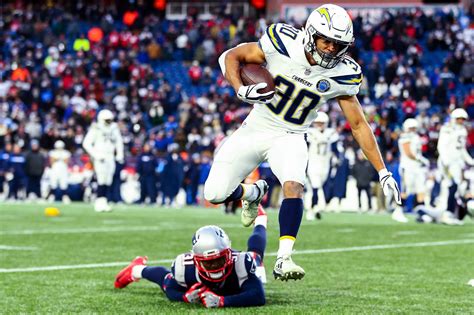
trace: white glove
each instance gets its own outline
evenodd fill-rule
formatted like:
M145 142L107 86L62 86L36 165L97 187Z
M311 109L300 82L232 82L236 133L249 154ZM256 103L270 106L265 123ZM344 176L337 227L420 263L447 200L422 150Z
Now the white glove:
M263 93L259 93L258 90L263 89L267 87L267 83L263 82L257 84L245 86L240 87L237 93L238 98L243 101L251 104L258 103L263 104L267 104L271 101L274 94L274 91Z
M430 166L430 161L426 158L422 156L419 156L417 159L423 166L428 167Z
M401 206L401 200L400 191L397 184L395 180L392 176L392 173L390 172L385 168L379 171L379 180L381 185L383 189L384 195L388 198L392 192L394 197L396 203Z
M124 163L124 158L122 157L116 156L115 160L116 160L117 163L122 164Z
M192 304L201 302L200 301L200 295L207 289L203 284L199 282L195 284L184 294L183 299L186 303L192 303Z
M213 308L224 307L224 297L216 294L209 290L206 291L200 294L200 298L203 305L207 308Z

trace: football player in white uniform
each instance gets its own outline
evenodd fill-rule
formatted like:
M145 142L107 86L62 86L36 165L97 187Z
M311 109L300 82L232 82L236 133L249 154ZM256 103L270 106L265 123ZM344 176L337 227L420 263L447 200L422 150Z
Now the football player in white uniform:
M112 210L107 199L107 193L112 183L116 165L115 162L124 163L124 149L123 140L118 125L113 122L114 116L110 110L104 109L99 112L97 118L97 122L92 125L85 137L83 143L83 147L90 156L93 163L98 185L97 196L94 206L95 211L101 212Z
M61 200L65 203L70 203L70 199L68 195L66 195L66 190L68 186L68 163L72 153L65 149L65 144L62 140L57 140L54 145L54 149L49 154L50 163L51 167L50 174L50 187L56 198L56 200Z
M416 196L413 208L418 206L424 204L424 194L426 182L427 168L429 165L429 160L421 154L421 139L417 132L418 130L418 120L411 118L407 118L403 124L403 131L398 141L400 156L400 163L399 170L402 180L401 190L402 190L401 196L403 205L409 196L415 194ZM403 210L403 206L398 206L392 214L392 219L399 222L405 223L409 221L405 216Z
M336 98L351 126L353 134L370 161L379 173L381 183L386 194L394 193L396 201L400 203L400 195L396 182L384 164L372 131L367 122L356 96L362 79L361 67L345 53L354 41L352 22L347 12L342 7L327 4L319 7L310 14L303 31L282 23L270 25L257 43L244 43L223 53L219 59L221 70L242 101L255 104L253 109L239 129L233 133L217 153L204 189L205 198L212 203L221 203L227 200L243 199L242 223L248 227L257 215L258 205L267 189L267 184L261 180L252 185L241 184L242 180L261 162L266 161L282 185L284 197L279 213L280 235L279 248L273 274L279 280L300 279L305 275L304 269L293 262L291 256L303 213L303 195L308 155L305 133L317 115L317 109L327 100ZM259 90L266 87L266 82L244 86L240 77L240 64L263 64L274 77L276 91L262 94Z
M460 223L454 215L456 204L456 194L459 186L463 179L463 172L466 165L473 166L474 160L466 150L467 129L464 124L468 117L467 112L461 108L457 108L450 113L450 121L441 127L437 148L439 153L438 162L438 167L442 174L441 191L440 195L445 197L441 198L442 205L446 205L446 210L441 216L440 222L452 225Z
M314 127L308 129L308 135L309 149L308 154L309 156L307 174L312 190L308 190L306 194L307 208L306 218L313 221L316 217L320 218L318 203L318 190L323 187L329 175L331 160L332 155L333 157L333 144L337 143L338 137L336 131L332 128L328 128L329 118L327 114L323 112L319 112L313 124Z

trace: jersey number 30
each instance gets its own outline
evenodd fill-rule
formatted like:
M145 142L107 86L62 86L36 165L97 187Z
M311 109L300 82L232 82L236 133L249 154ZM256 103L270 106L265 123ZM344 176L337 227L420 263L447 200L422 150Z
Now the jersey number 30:
M295 88L295 84L289 81L281 76L277 76L275 79L276 92L280 99L276 104L267 104L268 108L275 114L278 115L284 111L283 119L288 122L299 125L303 124L311 110L313 110L318 104L320 100L320 96L308 90L301 89L293 99L293 95ZM306 98L309 102L306 103L304 108L298 110L300 106Z

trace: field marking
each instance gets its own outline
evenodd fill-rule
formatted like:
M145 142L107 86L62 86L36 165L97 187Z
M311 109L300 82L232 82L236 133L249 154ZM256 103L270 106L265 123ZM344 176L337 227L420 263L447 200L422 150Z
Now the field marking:
M408 230L406 231L400 231L393 233L393 236L408 236L413 235L420 234L420 231L412 230Z
M370 245L366 246L359 246L340 248L316 249L295 251L293 255L302 255L319 254L343 252L364 251L386 249L420 247L444 246L451 245L474 244L474 239L462 239L458 240L453 240L430 242L407 243L395 244ZM111 262L109 263L81 264L79 265L64 265L40 267L14 268L0 268L0 273L36 272L37 271L49 271L73 269L102 268L106 267L125 266L131 262ZM171 263L174 259L162 259L160 260L149 261L149 264ZM266 253L266 256L277 256L276 252Z
M175 225L171 223L162 223L157 225L151 226L129 226L105 227L83 228L62 229L50 230L52 229L32 230L22 230L0 231L0 235L25 235L48 234L71 234L94 233L102 233L125 232L135 232L158 231L168 230L187 229L195 227L195 225ZM221 224L218 226L225 228L238 227L242 226L239 224Z
M28 251L36 250L39 248L35 247L19 246L12 246L4 245L0 245L0 250L18 250L23 251L21 250Z

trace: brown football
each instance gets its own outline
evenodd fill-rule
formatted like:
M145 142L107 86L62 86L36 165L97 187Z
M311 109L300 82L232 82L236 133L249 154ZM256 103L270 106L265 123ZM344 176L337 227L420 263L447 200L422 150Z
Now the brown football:
M246 64L241 67L240 72L241 79L244 85L251 85L263 82L267 82L267 87L258 91L260 93L264 93L272 91L275 91L275 87L272 75L270 73L267 69L257 64Z

